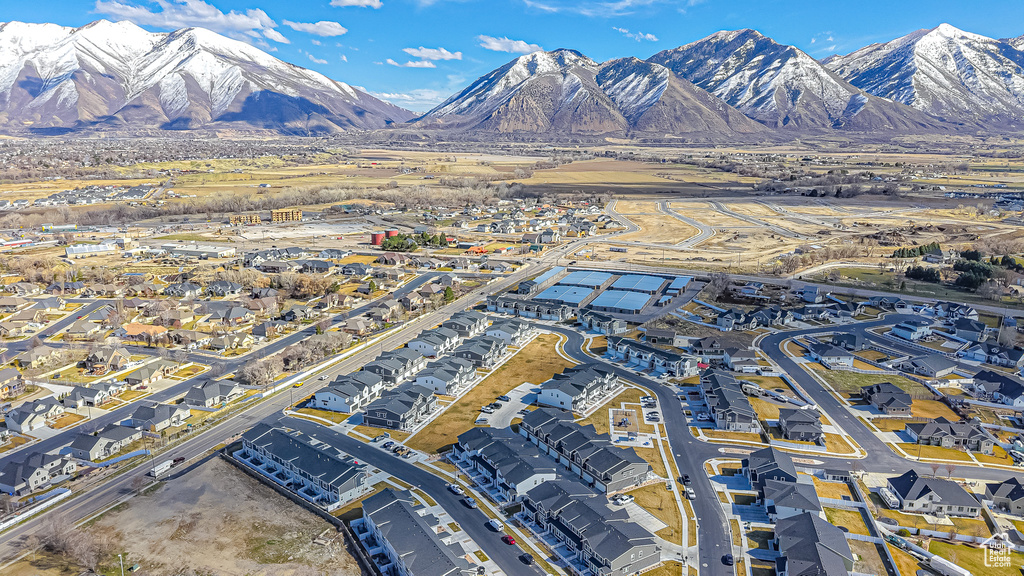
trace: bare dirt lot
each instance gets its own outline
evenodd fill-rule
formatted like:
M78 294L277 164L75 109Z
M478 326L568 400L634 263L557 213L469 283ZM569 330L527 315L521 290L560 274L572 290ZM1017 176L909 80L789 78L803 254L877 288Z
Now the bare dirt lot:
M182 476L165 483L148 493L130 500L126 506L106 514L91 526L89 530L114 532L126 553L125 563L140 563L146 574L158 576L178 574L188 571L202 574L235 575L297 576L311 573L335 576L354 576L361 573L357 563L344 547L342 539L328 523L281 496L271 489L218 458L213 458ZM313 544L314 537L329 528L328 538L338 537L326 546Z

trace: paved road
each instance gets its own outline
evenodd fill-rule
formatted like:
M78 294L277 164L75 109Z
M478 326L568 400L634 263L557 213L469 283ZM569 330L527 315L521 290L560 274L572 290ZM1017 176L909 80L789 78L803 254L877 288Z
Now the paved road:
M691 249L695 247L714 236L715 232L714 228L703 223L685 216L677 212L670 207L669 202L658 202L658 207L662 212L675 218L688 225L697 229L698 233L674 245L678 248Z
M886 325L917 317L913 315L891 314L883 320L814 328L802 330L781 332L763 338L758 346L784 371L797 382L819 407L837 424L851 436L870 455L862 460L817 457L826 462L826 466L853 470L860 469L868 472L901 474L912 467L923 475L932 475L931 465L907 460L897 455L846 408L836 397L823 387L792 359L781 350L782 342L791 338L824 332L839 330L854 332L870 338L875 335L866 332L869 328ZM955 477L986 481L999 481L1020 475L1010 471L972 466L957 466L950 474ZM889 347L892 343L882 339L882 343Z
M682 404L671 387L618 365L606 363L601 367L611 370L619 377L647 387L657 395L674 461L680 473L689 475L697 498L691 501L699 525L698 552L697 562L701 576L733 576L733 569L722 564L721 557L732 551L729 524L713 486L703 467L705 461L722 455L720 451L721 445L702 442L693 437L690 432ZM567 328L547 326L545 328L566 336L567 340L563 347L564 352L580 363L591 363L596 361L583 352L584 337L580 332Z
M272 355L315 334L316 326L311 325L269 343L248 354L216 361L224 367L224 373L234 372L254 358ZM52 436L21 449L6 452L0 459L0 467L11 461L20 461L27 452L49 452L56 451L72 442L80 430L81 426L65 429ZM143 401L167 402L182 396L193 386L210 378L210 374L201 374L144 397ZM130 402L115 409L103 412L96 410L97 416L82 423L92 429L98 429L112 423L118 423L128 418L137 406L137 402ZM62 329L63 325L76 321L78 316L82 316L110 302L100 301L92 304L70 317L47 327L46 336L52 335ZM421 276L401 287L388 297L399 298L416 289L442 273L436 272ZM345 314L336 316L331 324L341 325L347 317L365 313L377 305L378 301L372 301ZM211 357L194 353L189 355L189 361L210 364ZM154 350L141 347L130 346L133 351L152 354ZM12 343L27 349L28 341ZM46 343L53 347L62 347L64 343ZM374 348L375 353L379 353L380 349Z
M389 334L377 345L361 350L323 372L329 375L353 372L375 358L381 350L389 350L402 346L421 331L435 325L452 314L478 302L488 294L502 291L523 279L542 272L556 259L575 249L574 243L550 251L531 265L523 268L508 276L498 276L495 280L476 289L453 303L411 321ZM110 480L15 527L0 535L0 559L8 561L23 553L27 540L39 531L41 522L50 514L61 514L70 522L79 522L105 509L122 497L129 494L131 478L138 474L130 473ZM199 433L159 456L161 460L178 457L190 459L202 456L217 445L236 436L261 420L276 421L284 409L292 404L292 388L288 393L280 393L262 401ZM478 542L489 556L494 558L503 571L509 574L533 574L516 558L509 560L508 555L491 549L490 543ZM275 342L276 346L262 349L269 355L316 332L313 326ZM309 395L330 382L307 379L307 384L302 390L304 395ZM73 431L61 442L55 439L47 442L54 450L72 441ZM125 410L116 410L103 417L105 422L123 419ZM429 278L406 285L405 290L413 290ZM192 381L186 381L174 386L183 393ZM147 467L140 467L140 472L145 471Z
M864 302L873 296L896 296L910 303L933 304L937 299L933 297L917 296L896 292L861 289L799 280L799 274L789 277L783 277L768 275L730 274L730 278L735 282L761 282L779 285L790 284L794 292L804 286L816 286L825 291L838 295L845 295ZM634 273L646 272L656 274L689 275L699 278L707 278L710 273L706 270L692 269L670 266L659 266L652 264L629 263L628 268ZM579 269L621 270L625 263L617 261L589 261L573 268ZM972 303L971 306L980 311L1001 315L1010 312L1021 312L1020 307L1006 306L998 306ZM643 244L646 246L673 249L670 245ZM957 301L957 295L955 291L950 291L949 300Z
M468 508L461 502L461 498L447 490L445 480L427 471L371 445L319 425L297 418L285 417L280 420L280 424L319 438L369 464L421 489L437 502L483 550L486 555L497 563L508 575L536 575L544 573L535 565L526 567L518 558L524 551L519 545L509 546L500 541L501 534L491 530L485 525L489 518L481 510Z

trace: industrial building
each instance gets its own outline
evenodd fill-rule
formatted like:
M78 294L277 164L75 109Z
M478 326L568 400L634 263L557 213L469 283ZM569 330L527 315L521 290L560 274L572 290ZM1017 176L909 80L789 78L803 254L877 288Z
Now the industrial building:
M597 311L624 314L636 314L641 312L651 299L651 295L647 293L616 290L606 290L590 303L590 308Z
M225 247L209 245L202 245L192 244L188 245L171 243L159 246L168 253L175 256L179 256L205 258L226 258L236 256L236 249L233 247Z
M648 294L654 294L660 291L662 287L667 282L664 278L656 276L640 275L622 275L611 285L611 289L623 291L638 292Z

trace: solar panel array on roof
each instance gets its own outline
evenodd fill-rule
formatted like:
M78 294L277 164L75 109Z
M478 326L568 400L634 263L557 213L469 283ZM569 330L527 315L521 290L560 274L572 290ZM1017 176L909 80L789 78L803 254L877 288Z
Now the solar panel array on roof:
M563 272L566 269L563 267L555 267L533 279L536 284L542 284L547 281L559 274Z
M665 282L664 278L655 276L639 275L623 275L611 285L611 289L639 292L650 294L657 292Z
M678 292L684 290L692 280L692 277L686 276L676 277L669 286L668 290Z
M561 285L590 287L595 288L601 286L613 276L609 273L590 271L577 271L569 274L558 283Z
M601 311L632 313L636 313L642 310L651 298L648 294L636 292L613 290L606 290L591 302L591 308Z
M586 287L555 285L545 290L536 297L537 300L556 302L569 305L578 305L593 293L595 290Z

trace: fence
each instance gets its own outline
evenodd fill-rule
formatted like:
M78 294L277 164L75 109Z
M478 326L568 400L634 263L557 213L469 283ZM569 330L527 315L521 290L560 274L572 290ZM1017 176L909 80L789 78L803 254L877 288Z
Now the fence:
M138 456L149 455L150 451L146 449L141 449L98 463L96 462L85 461L89 466L99 468L109 467L110 466Z
M49 496L38 504L20 512L14 517L0 523L0 532L1 532L14 525L41 512L63 500L73 495L71 490L64 488L60 488L52 491L53 496Z

